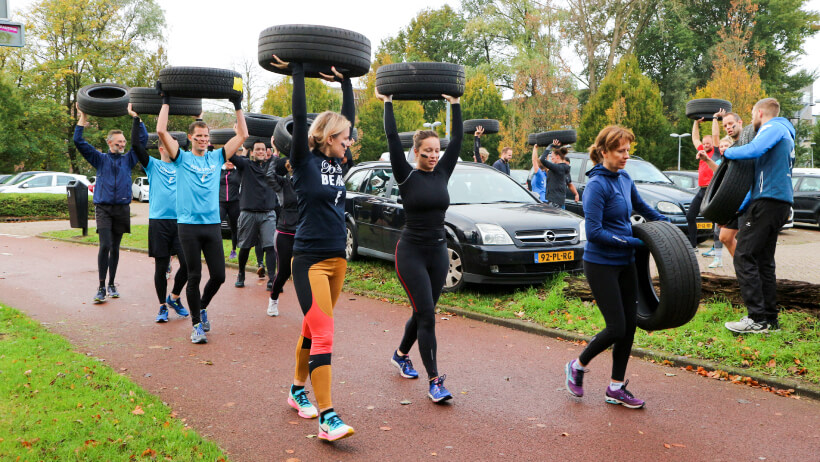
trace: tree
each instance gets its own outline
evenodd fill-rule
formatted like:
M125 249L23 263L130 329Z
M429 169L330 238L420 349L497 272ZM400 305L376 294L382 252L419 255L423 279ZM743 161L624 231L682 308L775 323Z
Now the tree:
M696 90L693 98L718 98L727 100L731 102L733 111L739 114L745 123L750 123L752 108L757 101L766 97L766 93L763 89L760 76L750 73L741 63L728 61L717 62L711 80L703 87Z
M674 152L672 139L669 135L670 126L663 113L661 98L657 85L641 73L636 57L629 55L623 58L601 82L598 90L583 109L578 134L577 146L585 147L592 144L599 131L608 125L618 124L631 128L635 136L636 153L644 159L651 162L661 169L675 164L676 158Z
M305 92L308 112L318 113L330 110L339 112L341 105L341 93L338 88L334 88L324 84L320 79L309 78L305 80ZM261 108L262 113L284 117L292 113L292 99L293 87L292 78L288 76L269 88Z

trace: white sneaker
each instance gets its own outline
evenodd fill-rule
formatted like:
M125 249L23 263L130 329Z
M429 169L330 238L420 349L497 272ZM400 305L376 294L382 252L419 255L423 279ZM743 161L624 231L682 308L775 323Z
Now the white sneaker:
M719 268L723 267L722 259L717 258L716 257L710 265L708 265L708 268Z
M739 321L735 322L727 322L723 325L729 330L738 333L768 333L768 323L758 323L746 316Z
M267 311L267 315L273 317L277 316L279 315L278 306L278 300L269 299L269 301Z

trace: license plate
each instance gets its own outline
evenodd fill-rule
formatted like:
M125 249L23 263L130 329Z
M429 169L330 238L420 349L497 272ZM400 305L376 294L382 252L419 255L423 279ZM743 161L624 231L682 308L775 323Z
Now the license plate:
M570 261L574 260L574 251L559 251L555 252L540 252L534 254L534 259L535 263L545 263L566 261Z
M697 229L713 229L713 224L710 222L704 222L700 223L697 223Z

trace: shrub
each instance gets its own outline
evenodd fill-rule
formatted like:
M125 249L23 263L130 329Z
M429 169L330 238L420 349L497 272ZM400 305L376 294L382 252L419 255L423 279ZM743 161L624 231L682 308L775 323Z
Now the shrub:
M0 193L0 217L13 217L37 219L69 219L67 195L39 193L33 194ZM93 218L94 212L94 207L89 196L89 216Z

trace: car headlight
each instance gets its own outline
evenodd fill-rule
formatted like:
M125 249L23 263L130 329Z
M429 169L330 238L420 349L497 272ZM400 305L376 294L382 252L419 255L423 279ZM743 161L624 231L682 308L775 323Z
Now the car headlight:
M671 202L665 201L659 201L656 206L657 210L665 214L684 214L683 209L678 205Z
M481 242L485 245L507 245L514 244L509 234L500 226L492 224L477 224L476 226L480 234Z
M586 232L585 227L585 220L582 220L579 225L579 241L583 242L587 240Z

